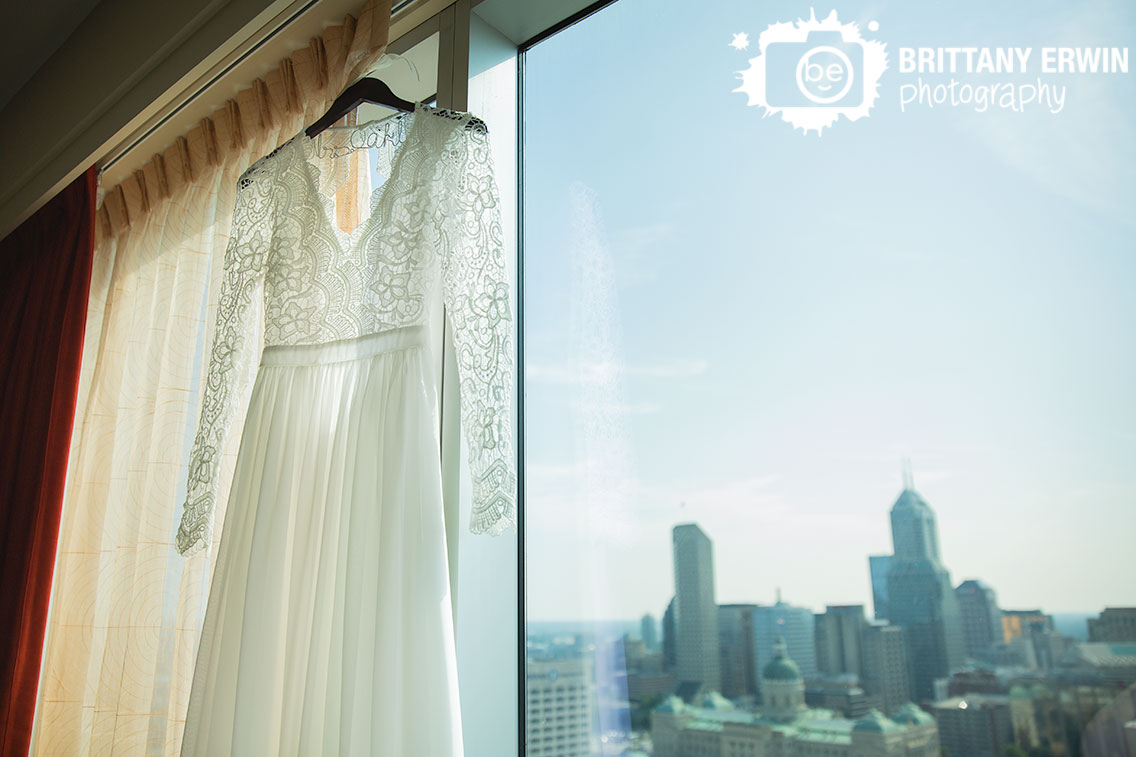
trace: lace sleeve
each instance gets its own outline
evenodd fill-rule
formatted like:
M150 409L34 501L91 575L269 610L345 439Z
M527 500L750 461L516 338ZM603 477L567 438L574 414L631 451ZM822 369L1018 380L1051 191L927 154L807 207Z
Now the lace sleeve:
M208 374L202 397L199 423L190 457L187 479L187 495L176 539L177 551L184 555L196 553L210 544L213 526L213 515L218 494L220 461L241 399L245 396L258 356L253 353L259 350L264 276L270 242L272 208L271 185L264 171L255 167L239 179L230 236L225 255L223 277L216 315L216 327L211 349L208 354Z
M458 367L461 402L461 419L467 445L473 491L470 531L497 535L516 526L516 475L512 444L512 396L513 366L510 294L503 253L503 234L498 195L484 122L470 116L470 121L455 127L445 146L441 187L434 216L442 262L443 292L452 329Z

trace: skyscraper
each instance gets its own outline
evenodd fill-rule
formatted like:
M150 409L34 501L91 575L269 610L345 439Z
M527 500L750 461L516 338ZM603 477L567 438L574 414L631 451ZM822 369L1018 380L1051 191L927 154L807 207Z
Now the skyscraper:
M719 691L721 686L717 620L718 610L715 599L712 542L696 524L682 524L674 527L672 535L673 543L675 587L676 673L679 683L700 683L704 690Z
M856 675L864 691L878 699L881 710L890 715L910 701L907 663L905 645L902 628L881 622L867 622L862 605L828 606L825 613L816 615L816 627L815 632L818 670L829 676L848 674Z
M1089 618L1087 622L1090 641L1117 642L1127 642L1136 641L1136 607L1108 607L1096 618Z
M673 596L664 611L662 623L662 669L667 672L674 672L677 662L677 632L675 622L675 600Z
M1006 754L1006 748L1014 743L1014 726L1010 698L1006 696L973 694L965 697L956 697L934 703L932 713L938 723L940 742L946 755L965 755L969 757L1001 757Z
M888 597L889 621L903 628L907 649L907 658L911 681L911 692L916 702L934 698L934 681L948 676L964 662L964 648L959 608L948 570L942 565L934 511L914 489L910 471L906 471L902 492L890 512L894 552L888 576Z
M553 661L528 661L526 665L526 735L530 744L539 744L541 757L586 757L594 753L592 747L592 736L597 727L595 707L596 693L590 665L583 658Z
M862 652L862 636L866 623L862 605L848 605L838 606L828 605L825 612L815 615L815 631L816 663L819 671L830 676L845 674L852 674L859 678L863 675Z
M888 620L888 595L887 578L891 563L892 555L875 555L869 556L870 572L872 588L874 616L875 620Z
M1003 640L1008 643L1018 638L1032 639L1035 634L1054 630L1053 618L1038 609L1031 610L1001 610L1001 625Z
M890 715L894 713L903 705L910 702L910 693L909 675L903 630L898 626L877 622L867 625L862 638L863 668L861 684L866 692L879 698L882 711Z
M748 695L756 697L758 693L755 640L753 630L753 611L755 606L751 604L733 604L718 606L718 620L721 678L721 693L726 697L732 699Z
M978 580L967 580L960 584L955 591L958 601L964 636L966 654L972 658L979 659L987 652L993 643L1002 641L1002 613L998 605L996 594L992 588Z
M784 637L788 654L806 676L816 673L816 654L814 632L814 613L810 608L799 607L783 602L778 591L777 603L771 606L756 605L754 611L754 633L758 670L774 659L774 646L778 637Z
M640 627L641 638L645 648L649 651L655 651L658 647L658 631L657 624L653 616L649 612L641 618Z

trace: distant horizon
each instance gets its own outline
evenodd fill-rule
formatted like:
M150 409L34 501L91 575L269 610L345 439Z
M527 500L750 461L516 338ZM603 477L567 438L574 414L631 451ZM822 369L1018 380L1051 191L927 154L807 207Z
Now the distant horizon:
M557 619L553 620L528 618L526 625L537 624L560 624L569 625L574 623L581 624L637 624L643 619L641 614L638 618L605 618ZM1042 609L1043 614L1050 616L1079 617L1091 618L1098 616L1105 609L1127 607L1111 605L1096 611L1069 611L1063 610L1051 612L1040 608L999 608L1003 610L1018 611ZM723 603L719 602L718 606L731 605L752 605L762 607L771 607L776 603L746 602L733 602ZM816 610L812 606L798 605L791 602L785 602L785 604L806 609L812 609L816 612L823 612L823 608ZM865 615L867 620L872 621L870 607L865 607ZM660 623L662 614L650 613ZM850 603L856 605L861 603Z
M724 599L718 595L717 585L715 589L717 605L749 604L768 607L777 604L776 597L779 591L784 604L810 609L815 613L824 611L826 606L859 605L864 607L866 617L872 620L874 613L869 566L869 558L875 556L890 556L892 551L890 543L888 549L865 553L861 559L866 599L826 600L820 604L803 600L799 601L783 588L785 582L775 582L769 586L770 599L757 601L750 599ZM948 557L943 557L941 562L951 575L952 586L956 588L966 581L978 581L995 590L1001 610L1040 610L1045 614L1053 616L1077 616L1094 617L1107 608L1136 607L1136 597L1128 601L1106 602L1096 610L1078 609L1062 609L1050 610L1043 604L1003 604L999 587L988 578L954 571ZM706 529L698 519L686 518L672 522L669 528L685 524L697 524L710 539L714 552L716 584L717 584L719 546L714 534ZM622 623L625 619L615 616L591 616L582 618L577 622L600 623ZM570 623L575 621L560 618L534 617L529 611L530 622L555 623ZM665 610L665 603L659 611L645 610L660 620ZM937 525L942 526L940 515L933 503L928 502L935 512ZM890 505L883 515L888 522L888 532L890 537ZM668 576L673 575L673 565L669 563L664 567ZM1118 587L1119 591L1131 591L1130 587ZM912 487L912 491L920 494L918 487ZM900 487L900 494L907 489Z
M642 616L634 619L589 619L567 620L527 620L526 629L536 626L563 626L562 632L583 632L589 626L601 626L619 628L625 633L637 634L642 620ZM1060 611L1043 613L1054 619L1055 630L1079 641L1088 641L1088 631L1087 620L1099 616L1100 612L1075 612ZM1077 633L1068 633L1071 623L1081 623ZM652 615L661 635L661 615ZM770 607L759 603L727 603L753 605L761 607ZM872 621L869 608L865 608L865 616L867 620ZM1038 608L1007 608L1011 610L1030 610ZM547 633L552 631L535 629L539 632Z
M795 601L785 593L779 584L772 587L772 601L739 600L735 599L725 600L717 596L717 587L715 587L715 601L718 606L731 605L752 605L769 607L777 604L777 594L781 593L781 601L788 605L809 609L816 613L822 612L829 606L863 605L866 619L873 620L874 608L871 593L869 558L877 556L892 556L892 550L868 553L863 556L864 576L868 586L868 600L838 601L827 601L819 606L814 603ZM1072 609L1050 610L1043 605L1003 605L997 586L985 578L960 574L956 576L945 558L941 562L951 574L952 586L956 588L966 581L978 581L994 590L999 600L999 609L1003 611L1039 610L1049 616L1096 617L1106 609L1115 608L1136 607L1136 599L1128 603L1104 603L1098 610ZM619 623L632 622L625 618L615 617L588 617L576 619L533 617L529 612L528 623ZM686 524L702 525L697 519L674 521L670 528ZM717 562L717 546L713 534L703 529L711 542ZM665 606L657 612L647 611L660 621L665 610ZM673 565L667 565L668 572L673 571ZM939 526L939 515L936 510L936 522ZM911 490L919 494L918 488L913 486ZM639 613L638 619L642 619L643 613ZM900 494L907 489L901 487ZM890 519L890 506L887 513ZM716 577L718 572L715 565Z

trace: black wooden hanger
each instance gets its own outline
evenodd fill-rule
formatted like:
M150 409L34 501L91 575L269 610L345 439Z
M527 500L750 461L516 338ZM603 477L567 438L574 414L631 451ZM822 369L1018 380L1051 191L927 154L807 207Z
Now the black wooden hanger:
M363 102L385 106L406 112L414 112L415 103L404 100L395 95L386 83L376 78L363 78L350 86L339 95L325 114L304 131L310 139L342 118Z

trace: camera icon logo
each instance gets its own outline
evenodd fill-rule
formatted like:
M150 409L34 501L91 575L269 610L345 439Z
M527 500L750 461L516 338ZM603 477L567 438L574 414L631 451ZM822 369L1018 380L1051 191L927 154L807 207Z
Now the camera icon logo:
M815 130L818 134L844 116L850 121L865 117L878 97L878 81L888 62L883 42L863 40L856 24L841 24L834 11L821 22L813 15L808 20L770 25L760 36L761 55L750 60L750 69L740 72L743 84L736 90L748 94L750 105L762 105L769 114L779 113L783 119L806 131Z
M775 107L805 107L809 106L840 107L854 107L863 103L863 47L859 42L845 43L840 32L818 32L810 33L805 42L776 42L768 45L765 54L767 58L765 71L767 103Z

